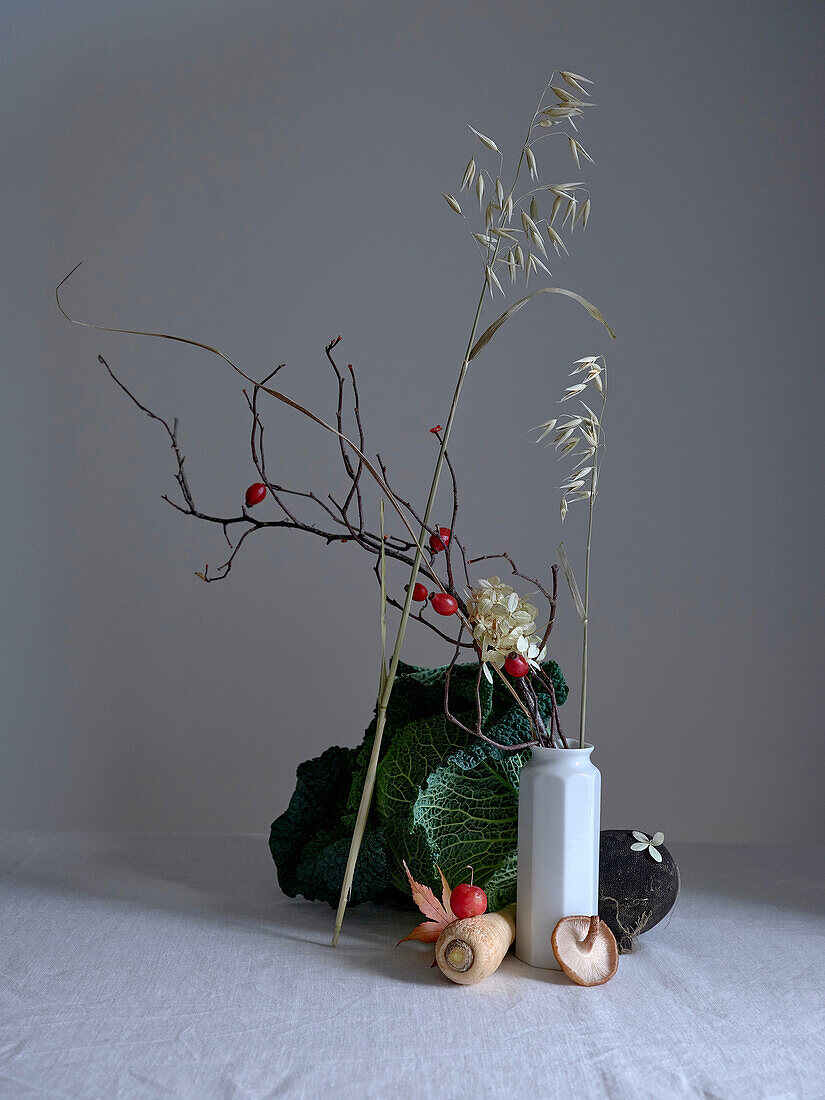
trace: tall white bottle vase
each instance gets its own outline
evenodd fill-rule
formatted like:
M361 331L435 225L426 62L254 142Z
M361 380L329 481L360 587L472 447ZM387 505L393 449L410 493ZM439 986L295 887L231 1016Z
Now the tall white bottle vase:
M593 746L586 743L584 748L565 749L533 747L531 760L521 769L518 822L517 921L516 956L523 961L538 968L560 969L551 948L551 935L559 920L570 915L595 915L598 911L601 776L590 759Z

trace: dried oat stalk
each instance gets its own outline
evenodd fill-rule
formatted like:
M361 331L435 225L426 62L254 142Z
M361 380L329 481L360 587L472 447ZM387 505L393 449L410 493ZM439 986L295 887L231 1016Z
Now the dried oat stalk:
M577 399L582 411L548 420L534 429L540 432L536 442L540 442L553 433L550 443L559 454L559 458L571 462L572 468L567 478L560 486L561 493L560 508L562 523L566 519L570 505L587 500L589 510L585 552L585 589L582 597L563 544L559 545L559 555L573 600L582 623L582 665L579 734L579 746L583 747L585 739L588 663L588 642L590 599L590 564L594 509L604 448L603 422L607 399L607 365L603 355L590 355L577 360L570 376L576 379L566 389L559 403ZM599 415L580 396L588 391L592 387L600 404Z

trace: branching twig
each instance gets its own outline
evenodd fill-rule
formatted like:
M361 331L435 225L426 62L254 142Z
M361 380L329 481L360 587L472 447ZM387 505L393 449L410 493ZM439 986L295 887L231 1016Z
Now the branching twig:
M557 712L553 693L549 735L533 682L521 682L518 691L499 667L482 661L479 649L463 639L465 631L472 637L474 628L468 617L468 605L454 589L452 547L457 544L469 586L467 555L455 529L459 507L457 481L447 448L470 364L506 320L537 294L562 294L578 302L607 327L600 313L580 296L559 287L544 287L514 303L480 334L480 319L487 295L503 289L495 272L502 240L517 240L509 227L513 212L513 199L524 161L535 178L535 159L529 147L535 125L552 126L550 119L538 120L550 79L538 102L525 137L508 192L501 185L503 157L492 141L475 131L482 143L500 156L496 179L483 167L491 193L495 189L497 204L488 204L485 220L485 236L474 235L487 242L484 276L443 432L436 428L439 449L425 505L420 516L390 488L383 463L378 470L366 455L357 382L350 366L357 442L344 431L344 395L346 380L333 355L341 336L327 344L325 351L337 382L336 411L333 424L268 383L279 368L259 383L221 351L205 343L163 333L110 328L76 321L62 309L59 293L66 279L56 289L58 306L70 322L92 328L172 340L202 349L218 357L253 387L250 409L252 414L251 443L253 464L284 518L270 521L259 520L243 507L239 515L215 516L197 509L188 483L177 441L177 421L171 429L163 420L179 465L176 477L184 503L169 502L179 511L219 525L231 547L229 530L240 523L242 530L218 576L209 577L208 566L201 575L205 581L225 578L247 537L267 526L302 530L334 543L353 541L379 560L379 579L385 596L384 558L393 557L411 568L404 602L386 599L402 611L388 666L383 665L377 702L375 733L344 876L332 943L337 943L372 796L390 699L400 660L408 619L411 615L453 644L455 653L445 677L445 712L460 728L508 752L552 739ZM341 500L327 493L322 501L315 493L284 489L270 479L263 447L264 427L257 408L260 389L335 436L349 488ZM482 730L481 676L491 668L527 719L535 738L517 745L499 745ZM475 648L479 659L475 690L476 730L452 717L449 710L449 682L461 648ZM455 615L461 627L455 640L424 618L422 611L413 612L413 593L419 570L426 571L440 591L456 599ZM360 482L365 471L374 481L399 518L409 538L384 535L383 518L379 534L365 527ZM453 503L450 536L443 540L445 578L438 576L442 561L425 543L434 536L433 516L442 470L446 463L452 481ZM556 607L556 574L554 566L552 594L538 582L520 574L508 554L503 554L515 574L531 582L547 599L551 610L543 641L550 635ZM324 514L323 526L314 525L286 503L286 497L308 500ZM522 210L524 241L547 255L536 226ZM514 252L527 280L536 267L536 258L529 250L526 260L519 244ZM552 117L581 115L583 110L549 109ZM476 192L481 206L483 178L479 175ZM457 200L445 195L452 208L461 214ZM512 273L512 248L506 262ZM575 200L569 199L573 217ZM567 79L577 89L575 77Z
M518 751L535 745L538 741L532 740L516 744L504 744L496 741L488 736L482 729L482 710L480 696L480 687L483 665L479 662L475 688L476 704L476 727L472 729L452 714L449 699L452 673L460 653L460 646L456 642L456 648L452 659L445 672L444 701L444 709L447 719L469 735L477 737L489 744L504 751Z
M512 574L535 586L548 602L550 610L548 621L542 637L541 648L545 646L548 640L554 624L557 604L558 580L558 567L555 563L551 568L552 578L552 592L548 591L536 578L532 578L520 572L512 558L508 553L504 553L484 555L471 559L468 564L474 564L481 561L488 560L503 559L507 561L511 568Z

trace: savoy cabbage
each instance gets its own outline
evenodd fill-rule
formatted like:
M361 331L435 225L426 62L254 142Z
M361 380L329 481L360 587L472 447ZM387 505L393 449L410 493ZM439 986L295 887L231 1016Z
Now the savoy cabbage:
M505 752L461 731L443 716L444 668L421 668L401 663L390 703L372 806L354 878L350 903L371 901L382 904L402 903L409 897L401 860L406 860L416 880L436 885L439 865L450 882L462 881L468 864L474 868L474 881L486 890L491 911L515 899L518 786L520 769L531 751ZM333 747L298 767L296 788L285 812L271 824L270 845L281 888L287 894L337 904L353 827L375 732L374 718L359 748ZM527 721L506 690L482 680L483 732L502 744L515 744L528 739ZM474 719L477 664L455 667L450 688L453 713L472 726ZM552 679L559 705L566 700L568 689L558 665L551 660L542 667ZM542 714L549 720L550 696L538 695Z

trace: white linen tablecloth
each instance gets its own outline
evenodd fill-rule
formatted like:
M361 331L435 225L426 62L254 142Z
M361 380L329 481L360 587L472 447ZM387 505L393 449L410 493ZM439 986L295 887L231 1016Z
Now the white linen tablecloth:
M331 908L281 896L264 837L144 834L4 833L0 858L0 1097L154 1097L460 1100L494 1097L583 1100L590 1097L821 1100L825 1091L825 847L671 845L682 873L682 894L672 918L643 936L635 953L622 957L616 978L600 988L579 989L558 973L532 970L510 955L492 978L469 989L446 982L421 945L394 943L412 927L413 916L366 906L350 911L339 948L330 949Z

